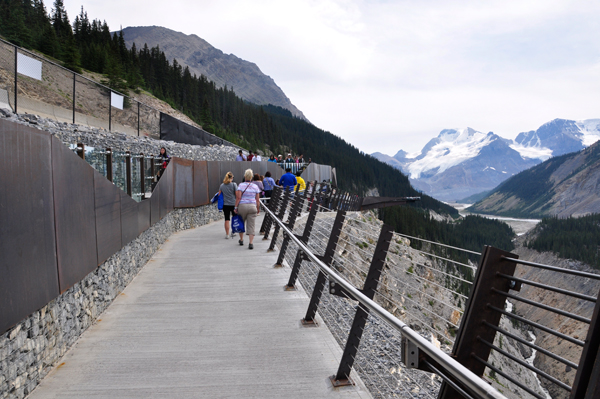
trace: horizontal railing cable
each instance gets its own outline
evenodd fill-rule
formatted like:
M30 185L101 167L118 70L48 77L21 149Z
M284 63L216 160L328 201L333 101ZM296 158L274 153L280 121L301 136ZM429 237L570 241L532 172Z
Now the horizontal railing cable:
M393 234L403 237L411 239L413 239L421 241L440 246L448 248L465 252L476 255L481 256L481 253L469 250L462 248L452 246L427 240L421 238L415 237L400 233L396 232Z
M483 364L487 367L522 389L531 395L539 399L547 399L543 396L534 391L522 383L518 381L502 371L502 370L477 356L478 355L472 355L476 360Z
M490 386L484 381L464 366L438 348L430 342L408 327L405 323L398 319L381 306L366 296L358 289L348 282L313 254L308 247L294 236L283 222L278 219L267 207L263 207L266 211L280 227L290 235L291 240L295 241L297 245L311 261L317 265L320 270L328 276L330 280L338 284L352 296L356 300L360 302L364 307L384 320L412 342L436 362L450 375L462 383L471 391L477 395L484 398L504 398L506 397ZM468 251L474 254L478 254L472 251Z
M478 337L477 340L481 342L489 347L495 351L510 359L524 367L532 371L539 376L544 378L558 386L570 392L572 387L555 378L541 370L514 356L506 351L491 343L485 340Z
M558 337L583 347L585 344L585 342L554 330L541 324L526 319L520 316L508 312L498 308L494 306L488 305L489 308L492 309L509 317L525 323L544 331L554 335Z
M582 322L589 324L591 323L591 319L581 316L559 309L531 300L515 295L492 288L492 291L510 298L530 305L539 308L576 320Z
M512 276L506 275L507 274L498 273L497 275L506 279L532 286L555 292L592 302L596 302L598 298L595 297L567 290L533 281Z
M484 320L483 323L490 328L491 328L502 334L519 342L560 362L574 369L578 368L577 364L562 357L557 355L552 352L524 339L513 334Z
M596 274L574 270L547 265L522 260L508 257L502 256L502 260L504 260L515 263L530 266L537 268L554 271L561 273L569 274L574 275L581 277L592 278L590 279L600 280L600 274Z

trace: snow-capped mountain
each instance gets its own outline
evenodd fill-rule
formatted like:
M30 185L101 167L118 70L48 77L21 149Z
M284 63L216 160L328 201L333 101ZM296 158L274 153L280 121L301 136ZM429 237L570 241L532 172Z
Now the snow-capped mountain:
M409 176L414 187L436 198L447 201L459 200L468 196L492 189L512 175L529 168L551 157L580 150L600 139L600 119L577 121L556 119L545 124L535 131L520 133L515 140L505 139L491 132L483 133L471 128L443 130L438 136L426 144L419 154L408 154L401 150L393 157L378 152L371 155L401 170Z

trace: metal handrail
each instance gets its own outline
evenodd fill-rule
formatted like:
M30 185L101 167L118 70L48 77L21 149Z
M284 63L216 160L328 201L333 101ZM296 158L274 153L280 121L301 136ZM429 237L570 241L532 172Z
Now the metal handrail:
M357 300L360 304L380 317L392 327L408 338L421 350L435 361L446 372L469 389L480 398L488 398L505 399L507 398L475 374L421 336L407 325L364 294L332 269L325 264L301 241L288 228L285 223L277 218L275 214L261 201L262 207L306 256L309 260L316 264L322 272L326 274L331 280L342 286L353 299Z

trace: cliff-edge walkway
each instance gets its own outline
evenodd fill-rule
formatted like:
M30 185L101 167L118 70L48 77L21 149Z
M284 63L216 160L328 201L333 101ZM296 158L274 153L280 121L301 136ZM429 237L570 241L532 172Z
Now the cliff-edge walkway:
M273 269L278 252L266 253L269 242L257 235L254 250L239 246L236 240L225 240L222 220L202 227L174 234L161 248L133 281L89 330L78 341L29 398L329 398L371 398L363 385L334 389L327 378L337 370L341 350L326 327L312 328L302 327L300 321L307 309L308 299L304 291L287 292L283 291L290 269Z

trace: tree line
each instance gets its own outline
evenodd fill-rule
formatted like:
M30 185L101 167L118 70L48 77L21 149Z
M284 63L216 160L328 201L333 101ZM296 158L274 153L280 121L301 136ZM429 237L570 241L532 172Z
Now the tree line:
M580 217L571 217L564 219L560 219L557 217L546 217L538 224L533 232L534 238L526 242L526 247L540 251L550 251L562 258L578 260L583 262L595 268L600 269L600 214L591 214L591 215Z

